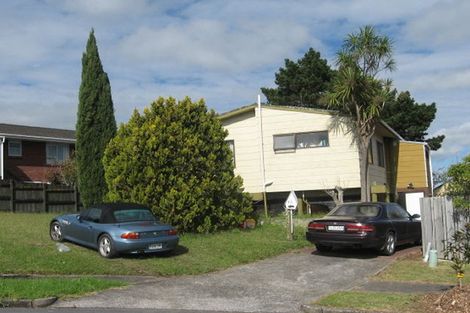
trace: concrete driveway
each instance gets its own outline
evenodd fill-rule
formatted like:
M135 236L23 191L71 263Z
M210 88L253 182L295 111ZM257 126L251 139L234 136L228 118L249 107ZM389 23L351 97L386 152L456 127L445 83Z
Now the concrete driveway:
M301 304L308 303L326 294L351 288L366 281L366 277L375 273L390 263L394 258L378 256L374 253L365 251L352 251L332 252L327 255L312 253L313 248L294 252L254 263L235 267L219 272L195 276L146 279L127 288L110 290L95 295L67 301L59 301L54 307L113 308L140 308L221 311L230 312L298 312ZM397 253L403 254L404 250Z

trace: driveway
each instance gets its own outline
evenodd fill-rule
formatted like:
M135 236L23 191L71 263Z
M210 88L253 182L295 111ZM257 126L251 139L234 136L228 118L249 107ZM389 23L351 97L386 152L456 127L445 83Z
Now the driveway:
M95 295L59 302L54 307L111 308L140 308L219 311L232 312L298 312L301 304L308 303L324 295L341 290L349 289L366 281L366 277L375 273L390 263L394 259L362 251L331 252L327 255L320 255L310 249L305 249L254 263L235 267L219 272L195 276L190 276L148 279L127 288L110 290ZM397 254L403 254L407 249Z

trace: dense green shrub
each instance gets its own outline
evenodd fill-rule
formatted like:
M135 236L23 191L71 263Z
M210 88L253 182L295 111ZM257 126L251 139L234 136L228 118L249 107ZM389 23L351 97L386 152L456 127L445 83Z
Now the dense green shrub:
M194 103L188 98L178 102L172 98L166 99L160 98L144 110L143 114L135 111L127 124L121 125L115 138L108 144L104 157L105 176L108 187L108 201L127 201L145 204L151 207L161 219L178 227L180 231L212 232L218 229L238 225L252 209L249 197L242 191L242 178L234 176L231 151L225 141L226 133L213 111L208 112L203 100Z

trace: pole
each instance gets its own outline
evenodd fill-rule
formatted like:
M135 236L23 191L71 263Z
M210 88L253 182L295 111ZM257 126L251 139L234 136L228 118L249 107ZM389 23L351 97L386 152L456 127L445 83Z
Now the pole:
M0 137L0 180L3 180L4 178L4 147L5 137Z
M264 151L264 143L263 134L262 117L261 96L259 95L258 94L257 101L259 117L259 122L260 144L260 153L261 173L262 187L265 218L268 218L268 207L267 203L266 186L265 168Z

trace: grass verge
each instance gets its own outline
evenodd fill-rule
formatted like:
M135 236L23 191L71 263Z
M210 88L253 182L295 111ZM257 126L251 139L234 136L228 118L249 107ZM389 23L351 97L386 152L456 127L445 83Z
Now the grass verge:
M15 300L20 299L33 299L51 297L77 296L114 287L120 287L127 285L123 282L91 278L77 278L73 279L55 278L23 278L19 279L5 278L0 280L0 299L11 299Z
M413 255L402 259L398 260L391 265L377 276L373 278L377 280L388 281L422 282L431 283L456 284L456 277L455 273L450 266L450 262L439 260L437 268L430 268L422 259L420 255ZM463 282L470 285L470 275L466 274L464 278ZM470 267L467 266L466 270L467 274L470 270Z
M305 238L305 227L299 227L294 241L287 241L285 226L274 223L267 223L252 230L243 230L235 229L212 234L186 234L181 237L180 246L173 254L167 255L129 256L108 260L100 257L96 251L70 243L65 243L72 250L64 254L57 251L55 244L49 237L49 224L54 214L15 214L1 212L0 217L0 228L2 232L0 239L0 273L23 274L76 274L91 275L95 274L118 275L176 275L197 274L224 269L235 265L247 263L281 254L296 249L312 245Z
M416 302L421 296L408 294L396 293L373 292L351 291L343 291L325 297L319 300L316 304L331 307L345 307L366 310L376 310L396 312L413 312L412 308Z

